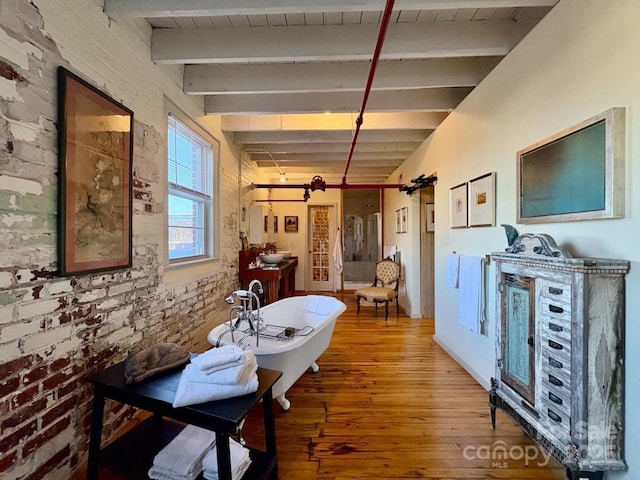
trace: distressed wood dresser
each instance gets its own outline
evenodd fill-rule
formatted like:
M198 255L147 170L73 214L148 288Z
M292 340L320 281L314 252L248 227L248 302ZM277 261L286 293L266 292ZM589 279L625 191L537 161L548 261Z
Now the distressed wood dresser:
M525 431L567 469L567 477L571 479L585 478L602 479L606 470L621 470L626 468L623 456L624 370L625 276L629 268L629 261L591 258L572 258L547 235L522 234L505 253L492 253L496 275L496 369L490 393L492 423L495 428L495 408L501 408L522 426Z

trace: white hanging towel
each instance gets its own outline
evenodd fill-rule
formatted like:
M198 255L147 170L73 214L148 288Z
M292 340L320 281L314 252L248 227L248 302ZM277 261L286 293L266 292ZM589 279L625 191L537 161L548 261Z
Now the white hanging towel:
M385 245L383 251L383 259L389 258L394 259L394 257L397 251L397 246L395 245Z
M341 235L340 230L338 230L336 236L334 247L333 256L334 268L338 274L342 273L343 269L343 255L341 241Z
M484 320L484 281L483 258L473 256L459 255L458 296L458 323L465 326L475 333L481 333L481 325Z
M454 253L448 255L447 262L447 283L450 288L456 289L458 288L459 268L459 262L460 256Z

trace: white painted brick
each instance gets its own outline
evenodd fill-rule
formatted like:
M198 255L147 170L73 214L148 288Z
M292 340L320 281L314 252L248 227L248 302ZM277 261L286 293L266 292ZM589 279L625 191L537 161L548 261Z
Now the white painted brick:
M60 282L52 283L47 285L47 292L51 295L56 295L64 293L68 293L73 291L73 287L70 280L65 280Z
M95 289L90 291L84 292L78 297L78 303L88 303L93 302L99 299L106 297L107 293L105 288L101 288L99 289Z
M109 296L113 296L128 292L132 290L133 286L133 282L127 282L120 284L116 285L112 285L108 287L108 294Z
M128 337L132 336L135 332L132 326L128 326L126 327L120 328L114 331L104 339L110 344L117 344Z
M10 304L0 307L0 326L3 324L7 324L15 321L14 318L15 304Z
M20 269L16 274L16 279L18 283L19 284L23 284L30 283L33 276L30 270L28 269Z
M18 305L18 319L23 320L53 313L59 306L59 303L57 299L51 299L47 300L40 300L28 303Z
M82 345L82 341L79 337L71 336L70 338L57 343L54 345L49 358L55 359L68 357L70 353L77 351Z
M10 324L3 326L0 330L0 343L5 343L42 331L40 320L34 320L32 321L28 321Z
M119 297L115 297L117 298L110 298L96 304L96 308L99 310L109 310L119 306L121 302L121 298Z
M25 337L23 347L25 354L31 353L47 347L49 348L66 340L67 342L71 337L72 329L70 325L61 327L43 332L41 332Z
M125 318L128 318L129 316L133 311L133 305L130 304L120 309L114 310L109 312L107 316L108 321Z
M1 272L0 273L0 288L6 288L10 287L13 283L14 278L12 273L10 272L3 271Z

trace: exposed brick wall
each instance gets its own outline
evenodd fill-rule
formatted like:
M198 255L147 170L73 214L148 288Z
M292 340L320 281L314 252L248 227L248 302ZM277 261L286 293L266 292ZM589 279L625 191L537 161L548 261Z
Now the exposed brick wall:
M195 351L203 351L202 334L227 316L223 298L237 286L237 254L241 224L238 213L238 190L255 180L255 167L244 161L241 180L235 151L220 132L212 132L221 142L220 258L207 267L168 281L163 258L165 254L163 159L164 129L163 95L168 95L188 112L198 111L198 101L185 98L176 84L177 71L153 65L148 58L148 30L132 30L141 23L119 24L103 15L100 1L88 0L1 0L0 5L0 244L3 250L0 259L0 477L20 479L65 479L86 457L92 390L82 377L125 358L126 354L159 342L175 342ZM132 268L61 278L57 273L57 178L56 71L58 65L66 66L135 111L133 168L134 176ZM131 407L108 400L104 431L106 439L135 413ZM69 40L66 31L76 27L96 35ZM107 60L92 53L107 41L114 57Z

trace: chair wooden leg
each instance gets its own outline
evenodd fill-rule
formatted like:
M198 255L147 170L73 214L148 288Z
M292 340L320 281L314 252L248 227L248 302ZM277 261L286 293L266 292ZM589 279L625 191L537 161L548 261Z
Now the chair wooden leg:
M362 298L358 295L356 296L357 298L357 315L359 315L360 309L360 298Z
M385 320L389 319L388 318L388 309L389 301L385 301Z
M399 305L398 298L396 295L396 312L398 316L399 314Z

